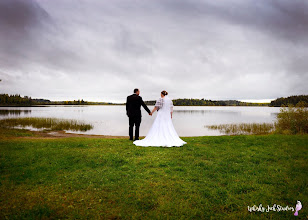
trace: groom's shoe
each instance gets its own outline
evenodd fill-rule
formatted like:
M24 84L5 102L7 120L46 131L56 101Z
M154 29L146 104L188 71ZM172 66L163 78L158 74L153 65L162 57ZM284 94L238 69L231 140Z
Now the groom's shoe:
M138 138L136 139L135 140L135 141L140 139Z

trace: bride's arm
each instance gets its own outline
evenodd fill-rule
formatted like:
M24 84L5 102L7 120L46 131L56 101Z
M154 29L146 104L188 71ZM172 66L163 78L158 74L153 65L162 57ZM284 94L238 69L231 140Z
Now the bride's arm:
M173 108L173 103L171 99L170 111L171 117L172 120Z
M152 115L156 110L160 110L158 109L162 108L162 104L163 106L162 102L162 98L159 98L156 102L156 103L151 113Z
M152 111L151 114L153 114L158 108L155 106Z

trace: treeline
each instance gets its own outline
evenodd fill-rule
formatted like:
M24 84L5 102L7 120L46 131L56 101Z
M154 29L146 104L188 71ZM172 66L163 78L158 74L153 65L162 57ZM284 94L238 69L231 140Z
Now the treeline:
M285 98L282 97L272 101L271 102L269 105L269 106L276 107L287 106L291 105L295 106L300 102L306 107L308 107L308 95L300 95L296 96L292 96Z
M113 103L107 102L94 102L84 101L82 98L82 100L66 101L55 101L50 104L57 105L118 105Z
M41 105L50 104L54 103L49 100L45 99L32 99L31 97L27 96L22 97L20 94L11 95L5 94L0 94L0 106L24 106Z
M176 106L266 106L269 104L267 103L253 103L243 102L235 100L230 100L220 101L222 100L217 101L202 99L174 99L173 101L173 105ZM155 105L156 101L146 101L144 102L148 105Z
M80 100L66 101L58 101L50 102L54 105L87 105L88 103L82 99L83 100L78 99Z
M268 106L279 107L283 106L296 105L300 102L304 104L305 107L308 107L308 95L300 95L298 96L292 96L285 98L279 98L275 100L270 103L255 103L243 102L235 100L220 100L214 101L216 100L196 99L174 99L172 103L176 106ZM108 102L89 102L82 99L70 101L51 101L47 99L32 99L31 97L25 96L23 97L18 94L14 95L0 94L0 106L21 106L44 105L123 105L123 103L119 104L112 103ZM155 105L156 101L144 101L148 105Z
M3 106L17 105L18 106L26 106L33 105L34 103L32 98L27 96L22 97L18 94L14 95L2 94L0 94L0 105Z
M266 106L269 104L267 103L253 103L243 102L235 100L220 100L214 101L216 100L197 99L176 99L172 101L175 106Z
M82 99L70 101L51 101L47 99L32 99L31 97L25 96L23 97L19 95L21 94L12 95L4 94L0 94L0 106L23 106L42 105L117 105L112 103L106 102L91 102L85 101Z

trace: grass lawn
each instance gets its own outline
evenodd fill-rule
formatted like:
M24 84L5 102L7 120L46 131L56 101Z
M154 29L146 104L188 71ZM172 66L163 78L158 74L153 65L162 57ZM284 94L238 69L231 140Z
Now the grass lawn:
M20 130L0 130L0 219L59 219L63 218L76 219L132 219L270 219L306 219L308 215L307 164L308 135L286 135L197 137L183 138L188 144L180 148L135 147L128 139L66 138L24 138L24 136L33 136L32 132ZM249 212L247 207L261 204L266 208L275 204L294 207L298 199L304 205L298 217L294 217L292 211Z

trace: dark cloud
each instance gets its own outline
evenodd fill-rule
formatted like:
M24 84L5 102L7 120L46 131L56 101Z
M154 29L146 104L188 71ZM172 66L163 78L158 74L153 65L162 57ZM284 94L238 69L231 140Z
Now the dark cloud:
M58 0L1 0L0 5L0 64L1 92L14 93L54 99L70 99L83 98L89 100L124 101L127 94L135 87L140 88L145 99L155 99L161 90L166 89L173 98L188 97L219 99L265 99L307 93L306 85L308 81L307 51L308 21L308 2L299 0L262 0L258 1L248 0L203 1L183 0L159 0L155 1L123 0L112 1Z
M1 26L5 26L8 30L12 30L12 32L19 31L24 31L28 28L36 27L41 25L42 23L40 19L45 19L48 15L36 2L29 0L30 1L18 0L2 0L0 3L0 20Z
M18 65L20 60L27 54L26 51L28 46L35 48L36 44L35 41L36 37L35 30L42 26L41 19L42 18L46 17L46 13L42 10L40 8L35 2L29 1L16 0L12 1L8 0L4 0L0 2L0 44L1 55L2 66L11 66Z
M245 0L221 1L179 1L168 0L164 1L161 1L161 5L163 5L167 13L170 12L177 16L183 17L186 19L203 19L207 16L211 16L217 19L222 20L227 23L233 24L237 26L242 25L256 30L271 35L298 43L307 43L305 37L308 33L308 2L300 0L291 1L287 0L276 1L274 0L263 1Z

